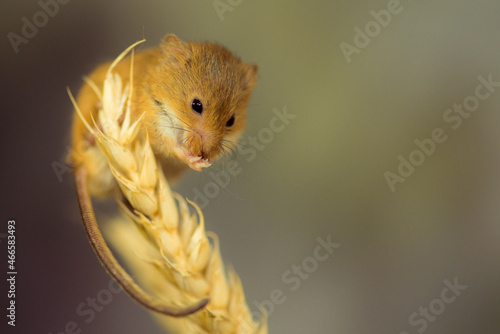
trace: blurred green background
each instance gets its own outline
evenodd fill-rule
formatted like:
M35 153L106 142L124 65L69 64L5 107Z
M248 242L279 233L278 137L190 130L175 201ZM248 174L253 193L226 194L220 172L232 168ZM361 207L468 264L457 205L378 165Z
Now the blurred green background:
M455 104L472 103L481 77L500 83L500 2L488 1L350 1L198 1L91 1L73 0L59 6L58 12L43 23L43 15L36 17L42 27L15 50L7 34L22 35L23 16L32 22L41 8L37 0L0 2L2 33L0 75L2 82L1 144L2 234L9 219L17 219L18 257L18 325L7 332L63 334L68 322L75 321L82 333L163 333L149 314L124 294L118 294L90 320L75 310L108 286L109 278L94 256L81 226L71 175L64 167L58 176L53 166L63 167L72 110L65 86L76 92L81 84L81 77L102 61L113 58L134 41L146 37L148 46L156 45L165 34L174 33L183 39L218 41L246 60L259 64L259 82L250 102L248 126L244 138L257 137L261 148L253 159L241 154L237 159L242 169L204 208L208 228L219 234L223 257L240 273L249 303L253 311L277 289L286 297L273 305L269 320L270 333L440 333L500 333L500 221L500 113L500 87L490 87L492 91L455 129L443 118ZM176 190L190 199L214 181L208 173L190 172ZM411 155L419 166L391 191L385 172L398 173L401 157L409 161ZM441 128L447 137L430 155L419 155L415 141L430 138L435 128ZM270 140L265 135L276 109L296 116ZM341 245L325 261L312 260L320 237ZM456 279L463 286L452 303L443 302L442 290ZM212 169L214 173L225 168L221 163ZM1 291L2 309L8 304ZM358 48L346 57L344 50ZM5 238L0 243L4 253Z

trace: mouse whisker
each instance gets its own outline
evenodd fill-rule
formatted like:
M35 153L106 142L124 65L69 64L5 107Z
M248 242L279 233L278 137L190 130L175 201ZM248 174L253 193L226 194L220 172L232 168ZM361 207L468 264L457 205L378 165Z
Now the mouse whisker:
M184 128L172 126L165 126L172 129L175 129L183 131L191 132L192 131Z
M236 145L228 145L228 141L224 140L221 142L221 146L222 154L226 156L229 156L236 152Z
M192 131L192 126L188 123L185 121L181 119L177 116L173 114L168 114L169 117L174 118L181 123L188 129L191 131Z
M238 146L238 142L236 141L232 141L225 139L222 140L222 145L230 149L231 150L233 150Z
M232 145L236 146L238 145L238 141L234 141L227 139L223 139L223 142L232 144Z

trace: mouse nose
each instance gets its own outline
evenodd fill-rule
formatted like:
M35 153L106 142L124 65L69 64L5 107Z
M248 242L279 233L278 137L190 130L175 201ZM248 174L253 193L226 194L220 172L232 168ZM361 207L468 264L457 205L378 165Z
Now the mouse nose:
M186 143L186 145L189 149L193 155L201 157L210 161L214 159L218 154L220 150L219 146L220 146L215 136L209 132L202 129L195 129L192 136Z
M200 146L200 152L199 156L200 156L204 159L211 161L212 161L216 158L219 153L219 149L218 145L211 143L213 142L206 141L202 141L201 145Z

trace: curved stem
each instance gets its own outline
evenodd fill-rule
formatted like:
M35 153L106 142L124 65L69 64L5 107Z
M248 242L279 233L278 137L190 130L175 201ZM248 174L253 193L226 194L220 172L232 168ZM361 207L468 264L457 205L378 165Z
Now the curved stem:
M208 298L203 299L196 303L185 308L176 308L171 306L165 305L163 301L149 295L139 287L117 261L108 247L98 227L88 189L87 170L82 166L75 168L75 180L78 200L84 227L91 245L100 261L107 271L130 296L143 306L152 311L175 317L183 317L194 313L205 307L210 302Z

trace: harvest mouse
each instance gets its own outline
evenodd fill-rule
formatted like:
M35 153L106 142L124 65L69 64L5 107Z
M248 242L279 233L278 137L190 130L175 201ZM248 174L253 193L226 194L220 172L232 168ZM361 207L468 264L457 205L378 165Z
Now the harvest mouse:
M246 108L252 91L257 81L257 66L244 63L224 47L210 42L184 42L174 35L170 34L164 38L159 47L145 50L136 54L134 59L133 90L131 105L132 118L136 119L144 113L143 123L148 133L153 150L162 163L164 172L169 181L175 180L188 167L199 172L209 166L220 156L235 147L246 123ZM85 119L91 124L91 115L96 116L100 102L98 96L89 85L84 85L78 94L77 103ZM94 144L92 138L79 116L75 115L73 123L72 140L73 156L77 156L87 147ZM101 89L110 63L102 64L90 75L90 79ZM123 81L128 82L130 75L130 56L118 64L114 71L120 74ZM83 162L72 159L75 164Z
M167 35L158 47L138 52L133 59L133 83L131 99L131 121L141 118L155 155L162 164L162 169L169 181L175 180L189 167L197 171L201 171L235 146L245 126L247 105L252 91L257 81L257 66L244 63L225 48L215 43L203 42L184 42L174 35ZM87 84L81 88L76 103L85 123L75 111L72 130L72 148L70 159L74 167L76 185L84 226L92 246L102 264L128 294L148 309L171 316L186 316L203 308L209 302L208 297L183 309L167 305L162 301L150 296L139 287L118 263L107 246L95 219L90 195L108 197L117 188L113 182L98 183L104 169L95 167L96 162L91 159L82 159L88 149L96 146L96 140L85 124L94 124L99 127L97 114L102 106L99 96L91 86ZM103 90L104 81L111 63L105 63L97 68L89 77L99 91ZM113 71L119 74L122 81L129 82L132 57L128 57L117 64ZM100 185L92 187L93 183Z

